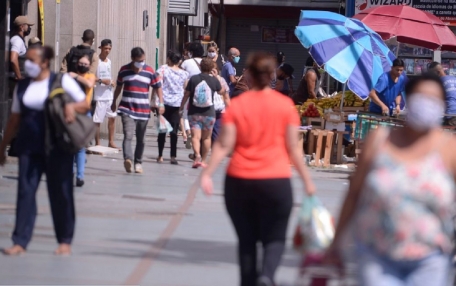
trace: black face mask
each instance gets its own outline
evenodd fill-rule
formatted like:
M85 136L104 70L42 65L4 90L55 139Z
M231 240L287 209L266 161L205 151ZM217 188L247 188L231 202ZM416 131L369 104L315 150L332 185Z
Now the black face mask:
M77 68L78 73L84 74L88 72L90 68L86 66L78 65Z
M277 79L280 80L285 80L286 78L286 76L285 76L281 75L283 76L278 76Z
M28 26L28 30L26 31L24 31L24 36L28 36L31 32L32 29L31 26Z

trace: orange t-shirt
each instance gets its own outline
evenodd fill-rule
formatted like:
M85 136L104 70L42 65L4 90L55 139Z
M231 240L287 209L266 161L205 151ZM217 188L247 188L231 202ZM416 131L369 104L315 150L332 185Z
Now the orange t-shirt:
M86 86L85 90L86 96L86 100L89 105L91 105L93 94L93 87L91 88L87 88ZM96 78L95 77L95 75L91 73L87 73L82 76L86 79Z
M223 116L223 124L234 124L236 128L236 141L233 154L227 172L228 175L239 178L250 179L260 179L287 178L291 177L291 171L286 143L286 131L288 126L300 126L299 117L291 99L278 92L269 89L260 91L249 91L244 93L240 96L233 99L230 105Z

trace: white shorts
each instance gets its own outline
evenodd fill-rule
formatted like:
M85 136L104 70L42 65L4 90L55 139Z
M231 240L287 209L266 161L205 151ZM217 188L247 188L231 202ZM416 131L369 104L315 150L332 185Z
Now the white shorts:
M111 111L112 100L107 100L105 101L97 101L96 104L95 112L93 117L93 121L96 123L103 123L105 117L112 118L116 117L117 116L116 112Z

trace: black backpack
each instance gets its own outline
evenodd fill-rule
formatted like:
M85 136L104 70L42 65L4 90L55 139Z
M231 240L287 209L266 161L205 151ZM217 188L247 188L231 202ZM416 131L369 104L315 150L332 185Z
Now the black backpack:
M78 61L82 56L87 55L89 56L89 59L91 63L94 53L96 52L88 46L84 45L77 45L79 46L72 47L69 52L66 59L67 61L67 71L70 72L77 72L77 65Z

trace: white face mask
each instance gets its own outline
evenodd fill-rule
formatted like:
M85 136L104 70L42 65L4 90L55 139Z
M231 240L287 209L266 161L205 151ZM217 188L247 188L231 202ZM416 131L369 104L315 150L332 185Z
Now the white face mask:
M134 66L139 69L142 68L143 68L144 64L145 66L145 61L140 61L142 62L134 62Z
M26 73L32 78L34 78L38 77L41 72L41 67L37 64L29 60L26 60L24 64L24 68Z
M419 94L413 94L407 101L407 125L417 131L427 131L431 129L439 127L441 125L444 113L445 107L443 101L436 99L430 97L425 95Z
M207 56L210 58L215 58L216 56L216 52L208 52Z

